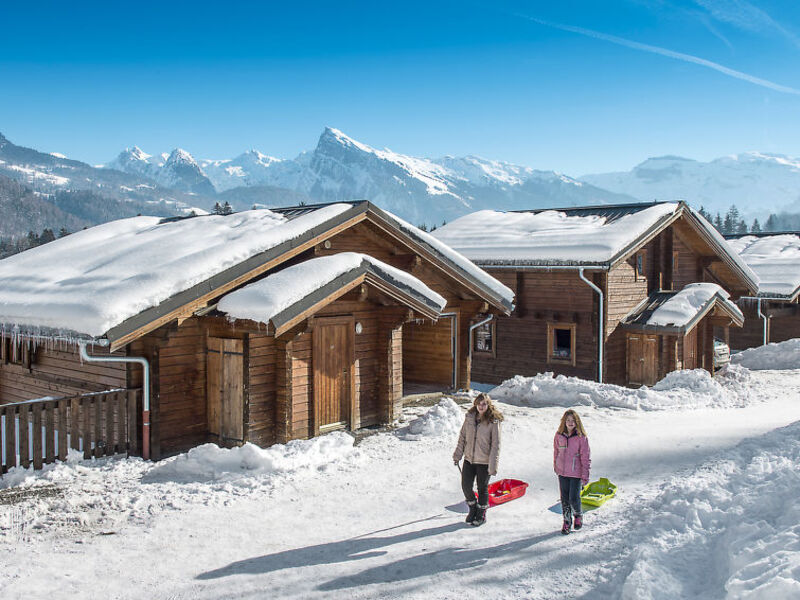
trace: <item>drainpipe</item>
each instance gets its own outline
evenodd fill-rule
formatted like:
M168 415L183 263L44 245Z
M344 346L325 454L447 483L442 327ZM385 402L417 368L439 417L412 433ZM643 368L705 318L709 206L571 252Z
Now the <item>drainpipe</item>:
M457 321L458 313L454 312L449 312L447 313L441 313L438 318L445 317L451 319L451 352L453 359L453 370L451 376L451 385L454 391L456 389L458 366L457 358L458 340L458 332Z
M584 268L580 268L578 272L580 279L586 283L598 294L599 302L598 331L598 382L603 383L604 349L604 299L602 290L584 276Z
M86 348L87 342L83 341L78 341L79 348L81 359L90 363L95 362L131 363L140 364L143 369L143 409L142 416L143 422L142 455L145 460L149 460L150 456L150 376L148 360L142 357L122 357L108 356L101 357L88 355ZM108 345L106 342L100 345Z
M468 356L470 367L472 362L473 342L473 331L484 324L488 323L494 319L494 315L492 313L489 317L474 324L469 327L469 341ZM493 345L497 341L493 340Z
M757 313L763 322L763 345L767 345L768 341L768 336L767 332L768 328L768 316L762 313L761 307L762 303L762 300L769 300L787 302L788 298L787 297L751 296L740 296L739 300L757 300Z

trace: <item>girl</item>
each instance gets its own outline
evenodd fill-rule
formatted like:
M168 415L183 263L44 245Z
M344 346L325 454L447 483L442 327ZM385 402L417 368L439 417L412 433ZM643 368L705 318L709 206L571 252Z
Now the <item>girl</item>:
M590 462L590 450L587 436L578 414L570 408L563 415L554 439L554 470L558 476L559 481L563 520L562 534L569 534L573 524L573 517L574 512L574 529L579 530L582 526L582 510L580 498L580 490L589 482Z
M465 457L462 472L462 490L470 508L466 521L474 526L480 526L485 522L488 505L488 487L489 477L497 474L500 445L500 422L504 417L494 405L488 394L482 393L475 398L473 405L467 412L453 457L454 462L457 466L461 458ZM477 477L478 501L476 502L473 483Z

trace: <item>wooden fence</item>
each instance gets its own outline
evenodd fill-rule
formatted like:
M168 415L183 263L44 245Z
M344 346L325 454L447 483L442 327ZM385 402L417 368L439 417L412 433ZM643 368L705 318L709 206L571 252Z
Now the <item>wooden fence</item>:
M0 473L18 465L27 468L32 464L35 469L40 469L43 465L67 458L68 448L81 451L84 458L98 457L116 454L137 454L137 432L138 400L141 394L140 390L133 389L96 393L55 399L31 401L0 405Z

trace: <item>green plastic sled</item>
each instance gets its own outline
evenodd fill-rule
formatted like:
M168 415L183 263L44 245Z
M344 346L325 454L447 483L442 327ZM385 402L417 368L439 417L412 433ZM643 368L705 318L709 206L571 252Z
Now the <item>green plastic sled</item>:
M594 506L601 506L609 499L615 496L617 488L615 484L611 483L607 478L601 478L597 481L591 482L585 486L581 492L581 503Z

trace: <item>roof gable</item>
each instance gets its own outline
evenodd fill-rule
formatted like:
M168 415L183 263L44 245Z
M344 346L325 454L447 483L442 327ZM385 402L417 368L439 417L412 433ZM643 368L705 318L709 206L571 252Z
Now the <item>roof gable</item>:
M403 271L364 254L345 252L338 254L312 259L284 269L226 295L217 303L217 310L227 314L229 318L243 319L272 324L277 335L291 327L307 313L317 309L343 295L362 282L367 282L390 294L400 302L429 318L438 318L447 301L415 277Z

